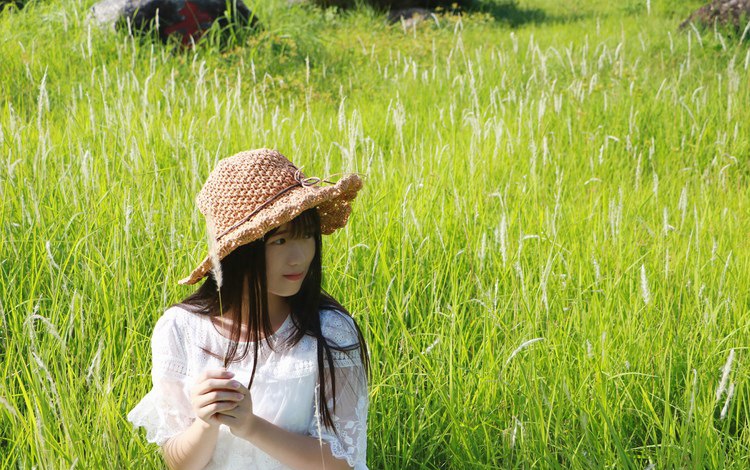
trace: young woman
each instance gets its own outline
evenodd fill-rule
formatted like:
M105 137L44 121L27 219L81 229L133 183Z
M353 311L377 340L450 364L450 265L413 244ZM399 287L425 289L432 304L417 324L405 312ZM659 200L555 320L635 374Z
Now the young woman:
M348 175L328 187L318 178L307 178L281 154L273 150L262 149L241 153L219 162L196 199L211 234L210 253L182 284L193 284L205 277L204 283L192 294L167 310L157 322L152 336L153 388L128 415L129 422L147 429L147 439L160 445L168 467L176 469L250 469L366 469L367 381L368 358L361 332L347 311L321 288L321 234L329 234L347 223L352 201L363 184L357 175Z

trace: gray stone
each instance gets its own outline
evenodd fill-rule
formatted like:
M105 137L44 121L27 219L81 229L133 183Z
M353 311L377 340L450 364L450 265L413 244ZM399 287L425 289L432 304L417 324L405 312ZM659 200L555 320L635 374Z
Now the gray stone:
M680 25L680 29L683 29L692 23L706 27L712 27L716 24L732 27L739 33L743 32L747 26L750 19L750 0L714 0L695 11L684 21Z
M93 21L101 26L113 28L121 24L129 24L129 28L136 31L156 29L160 37L166 41L170 35L177 35L185 45L198 40L204 32L210 28L216 20L225 25L228 21L225 14L227 10L227 0L102 0L93 6L90 11L90 16ZM239 23L253 25L257 20L241 0L233 0L233 6L231 14Z

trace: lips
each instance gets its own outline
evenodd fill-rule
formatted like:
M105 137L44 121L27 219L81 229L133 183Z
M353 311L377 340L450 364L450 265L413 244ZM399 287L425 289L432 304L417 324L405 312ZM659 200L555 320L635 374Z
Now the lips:
M293 274L286 274L282 276L288 280L293 281L301 280L303 278L304 274L305 273L297 273Z

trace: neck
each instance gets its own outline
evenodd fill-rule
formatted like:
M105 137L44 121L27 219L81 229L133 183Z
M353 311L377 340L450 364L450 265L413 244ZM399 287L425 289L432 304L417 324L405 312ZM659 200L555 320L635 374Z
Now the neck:
M274 331L282 325L291 311L288 301L284 298L273 294L269 292L267 296L268 298L268 308L269 318L272 328Z
M269 293L268 296L268 306L269 318L271 325L272 331L278 330L291 312L288 302L285 298ZM212 321L227 330L229 330L231 323L231 314L229 318L225 317L221 318L214 318ZM249 322L249 319L246 314L243 314L242 323L242 330L244 333ZM228 337L229 333L224 331L224 334Z

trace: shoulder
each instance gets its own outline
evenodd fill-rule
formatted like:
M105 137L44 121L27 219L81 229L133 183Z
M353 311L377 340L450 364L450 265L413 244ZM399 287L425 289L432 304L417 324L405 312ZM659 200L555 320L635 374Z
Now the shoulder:
M191 313L181 307L175 305L166 309L162 315L157 321L154 327L151 340L153 347L155 351L159 350L163 353L170 353L173 355L184 355L186 338L191 324L196 321L197 315Z
M195 315L183 308L177 305L173 305L166 309L156 323L154 329L154 333L178 332L179 330L184 329Z
M320 316L321 333L330 346L342 348L349 348L359 345L359 340L358 329L354 320L350 315L335 309L320 309Z

